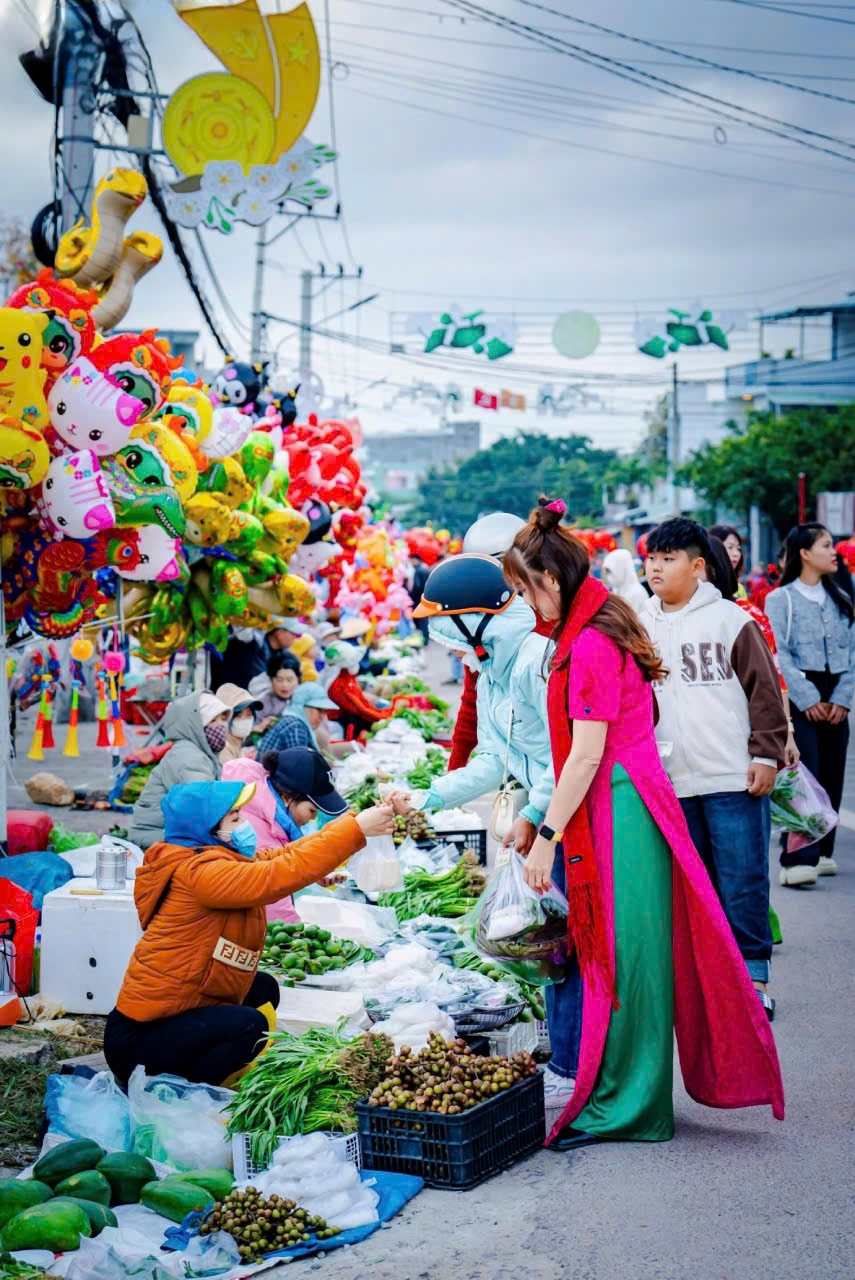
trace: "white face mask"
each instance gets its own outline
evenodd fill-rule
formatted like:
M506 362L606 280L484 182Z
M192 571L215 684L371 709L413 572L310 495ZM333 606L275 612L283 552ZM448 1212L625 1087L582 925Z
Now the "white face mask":
M244 740L252 733L254 725L254 717L242 717L232 721L230 728L230 732L239 739Z
M472 671L478 673L481 669L481 661L472 650L464 652L460 660L465 667Z

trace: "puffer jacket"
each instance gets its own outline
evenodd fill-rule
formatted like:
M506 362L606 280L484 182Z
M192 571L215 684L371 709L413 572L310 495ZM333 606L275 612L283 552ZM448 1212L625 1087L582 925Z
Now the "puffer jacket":
M535 632L536 615L519 597L505 611L489 620L481 642L487 654L478 673L476 702L478 734L476 753L465 766L434 780L430 793L420 801L425 808L454 807L497 789L502 782L506 749L509 775L529 791L529 802L522 814L537 825L542 821L555 785L546 711L549 641ZM430 636L446 647L459 650L469 648L451 618L439 616L430 619ZM467 630L474 634L483 616L474 612L465 616ZM511 746L507 749L509 723Z
M170 788L181 783L218 780L220 776L220 762L206 740L199 712L200 691L178 699L168 707L162 722L164 737L174 744L150 775L135 806L130 838L144 849L164 838L163 816L160 805Z
M833 702L852 710L855 699L855 628L838 608L834 600L827 593L821 606L806 598L791 583L772 592L765 598L765 609L774 631L781 671L786 681L791 701L801 712L821 701L817 687L804 676L806 671L820 672L826 670L840 677L834 691Z
M602 569L602 580L612 593L625 600L639 614L645 609L648 597L638 578L631 553L625 549L620 548L608 553L603 562Z
M279 849L260 851L250 860L228 846L216 843L212 833L237 799L244 784L236 781L193 786L173 792L164 804L167 840L149 848L135 879L134 897L143 933L130 960L116 1003L120 1012L133 1020L146 1022L217 1004L240 1004L246 996L257 968L266 930L265 906L327 875L366 843L355 817L346 813L320 831Z

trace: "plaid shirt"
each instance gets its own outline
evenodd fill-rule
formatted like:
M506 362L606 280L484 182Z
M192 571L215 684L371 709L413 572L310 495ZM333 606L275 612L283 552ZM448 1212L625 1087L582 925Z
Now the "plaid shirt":
M302 747L313 748L314 746L309 728L298 716L286 714L263 735L258 747L259 756L269 750L279 751L293 747Z

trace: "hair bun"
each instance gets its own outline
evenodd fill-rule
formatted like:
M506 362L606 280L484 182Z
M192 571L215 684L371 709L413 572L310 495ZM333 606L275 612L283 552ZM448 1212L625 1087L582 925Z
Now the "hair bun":
M533 510L530 517L531 523L543 532L550 532L558 528L566 511L566 506L562 499L552 500L542 494L538 500L538 507Z

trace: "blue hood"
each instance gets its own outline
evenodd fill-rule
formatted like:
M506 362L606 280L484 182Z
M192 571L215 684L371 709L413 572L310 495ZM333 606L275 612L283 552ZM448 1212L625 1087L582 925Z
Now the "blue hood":
M178 785L171 788L162 801L161 806L164 819L164 839L166 843L187 847L208 846L222 843L213 833L226 814L233 808L245 785L242 781L200 781Z
M488 655L481 666L491 663L492 678L503 685L507 684L516 657L525 638L534 630L536 621L534 611L517 595L506 609L491 618L484 631L481 642ZM429 633L432 638L449 648L463 650L472 648L461 633L450 615L439 615L429 618ZM468 613L461 616L461 620L469 633L474 635L484 615L480 613Z

